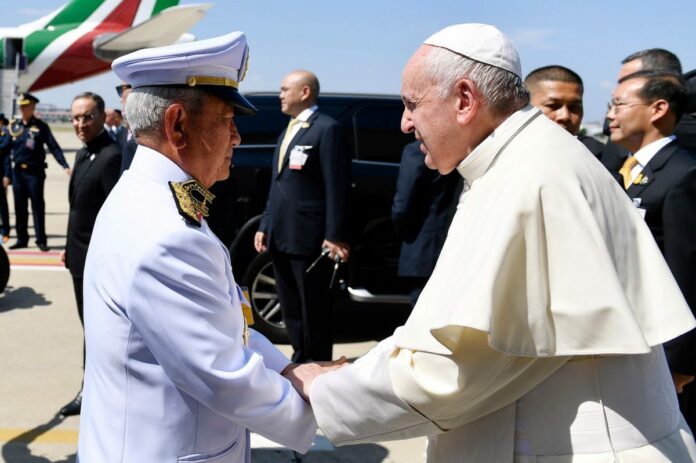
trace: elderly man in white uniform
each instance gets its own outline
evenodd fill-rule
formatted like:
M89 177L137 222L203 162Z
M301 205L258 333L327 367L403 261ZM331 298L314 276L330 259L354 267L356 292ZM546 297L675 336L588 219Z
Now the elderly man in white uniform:
M204 218L212 196L206 189L228 175L233 147L241 143L233 117L254 112L255 108L236 91L246 71L248 49L244 33L239 32L195 43L137 51L113 62L115 74L134 87L127 104L128 119L140 145L135 160L108 197L98 216L87 258L84 287L87 360L78 453L79 460L86 463L131 462L194 462L238 463L250 460L249 429L285 446L303 452L310 446L317 428L309 406L280 373L290 363L267 339L247 329L241 306L242 295L232 276L228 251L209 228Z
M407 323L353 365L316 377L299 368L292 379L309 397L320 427L334 443L345 444L428 435L427 462L528 463L688 462L696 458L694 439L680 414L661 344L694 327L694 320L645 224L619 186L578 140L529 105L517 51L511 41L495 28L477 23L448 27L429 38L407 63L403 76L402 92L405 108L401 128L421 141L426 164L445 175L456 168L467 183L436 267Z

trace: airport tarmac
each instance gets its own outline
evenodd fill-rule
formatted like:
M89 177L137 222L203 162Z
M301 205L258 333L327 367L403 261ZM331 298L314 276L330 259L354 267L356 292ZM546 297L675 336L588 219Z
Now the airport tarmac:
M49 253L42 253L35 247L30 214L30 248L19 251L8 251L12 265L8 286L0 298L0 434L0 463L74 463L76 459L79 417L56 418L58 409L73 398L80 388L82 373L82 331L77 314L70 274L60 265L60 251L64 248L68 211L67 193L69 178L49 154L45 189L46 219ZM298 455L256 435L252 439L252 461L259 463L294 462L319 463L407 463L424 461L425 438L336 448L322 436L318 435L313 449L305 455ZM73 165L75 151L80 145L70 126L54 127L54 133L60 145L65 149L68 162ZM334 356L358 357L377 343L373 340L335 344ZM14 224L11 188L8 188L8 199ZM292 350L286 345L278 345L288 356ZM8 245L15 241L14 231Z

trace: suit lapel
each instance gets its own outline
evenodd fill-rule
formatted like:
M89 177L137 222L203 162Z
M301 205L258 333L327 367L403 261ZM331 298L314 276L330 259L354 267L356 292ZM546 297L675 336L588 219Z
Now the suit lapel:
M278 176L285 170L289 163L290 153L293 147L299 143L304 137L311 127L312 122L313 123L317 116L317 111L315 111L308 119L306 122L301 123L300 127L289 143L285 155L281 169L277 172L276 176ZM277 165L278 157L280 155L278 147L276 158L275 156L275 165ZM307 124L311 126L305 128L302 126ZM283 132L283 138L285 133Z
M678 146L674 140L660 150L648 163L633 183L629 187L627 192L631 198L636 197L643 193L646 188L654 181L656 173L663 168L666 163L678 148Z
M93 155L88 151L86 147L83 154L78 161L76 160L73 173L70 184L71 198L76 195L82 181L91 167L96 161L96 156L94 160L88 159Z

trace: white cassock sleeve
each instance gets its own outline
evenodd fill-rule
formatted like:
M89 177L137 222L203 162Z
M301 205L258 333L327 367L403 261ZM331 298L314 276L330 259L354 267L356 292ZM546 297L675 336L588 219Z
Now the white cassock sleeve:
M567 361L568 357L535 358L517 357L495 351L489 347L485 332L467 330L462 335L456 351L451 356L410 350L394 347L393 337L384 340L377 347L348 367L318 377L312 385L310 399L319 426L329 439L337 445L411 438L447 431L492 413L517 400L548 377Z
M140 262L136 264L126 308L128 316L168 378L180 389L211 409L234 422L287 447L303 452L310 447L317 427L311 409L286 379L276 373L287 362L280 353L257 333L252 334L250 346L244 346L242 310L234 288L226 273L227 263L219 243L201 233L184 230L171 235L145 252Z

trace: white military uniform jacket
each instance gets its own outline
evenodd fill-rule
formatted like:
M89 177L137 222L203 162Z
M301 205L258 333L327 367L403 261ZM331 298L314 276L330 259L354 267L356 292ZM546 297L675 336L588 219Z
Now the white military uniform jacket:
M647 227L615 180L579 141L529 106L511 116L457 167L471 188L463 194L435 269L406 324L353 365L317 378L309 395L320 427L333 442L343 444L429 435L428 462L531 463L687 462L696 460L694 438L681 416L661 344L694 327L694 320Z
M134 462L162 463L189 462L239 463L250 460L248 428L282 445L304 452L310 446L317 428L311 410L286 379L278 374L289 362L266 338L252 331L248 347L243 342L244 325L239 292L232 275L228 252L203 221L201 228L186 223L178 211L168 181L181 182L191 178L175 164L156 151L140 146L132 165L109 195L97 218L86 262L84 292L87 355L78 451L79 460L85 463Z

